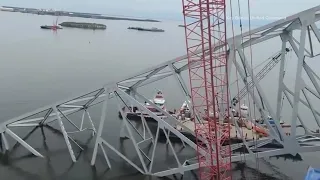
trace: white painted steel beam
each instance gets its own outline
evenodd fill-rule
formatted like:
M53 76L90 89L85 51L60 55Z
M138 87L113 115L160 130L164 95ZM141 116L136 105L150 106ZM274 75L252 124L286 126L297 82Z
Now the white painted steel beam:
M97 134L96 140L95 142L94 151L92 156L91 165L94 165L96 160L97 155L98 147L101 143L101 135L103 130L106 117L107 105L109 101L109 100L108 96L105 96L104 99L103 105L101 110L101 114L99 128ZM104 88L106 93L108 94L110 93L109 89L105 88Z
M53 108L52 106L54 113L55 111L59 124L59 125L61 129L61 131L65 140L66 144L70 154L71 158L73 162L76 162L76 158L74 154L73 149L70 143L68 135L65 129L64 125L60 116L58 112L58 109L54 106Z
M288 36L287 34L283 34L281 38L282 39L281 56L280 66L278 84L277 104L276 114L275 118L276 120L280 120L281 107L282 103L281 99L283 95L283 83L285 72L285 61L286 45L288 40Z
M7 134L17 141L18 142L28 150L36 156L40 157L44 157L41 154L28 144L17 135L9 129L6 129L6 134ZM5 142L7 142L6 139Z
M292 118L291 137L294 138L295 138L296 134L296 123L298 112L298 108L300 97L300 93L302 88L301 84L302 78L302 72L304 57L305 57L304 54L306 38L306 33L308 24L307 23L307 19L305 18L300 20L302 21L302 29L300 33L300 45L297 53L298 59L297 71L296 74L294 96L293 105Z

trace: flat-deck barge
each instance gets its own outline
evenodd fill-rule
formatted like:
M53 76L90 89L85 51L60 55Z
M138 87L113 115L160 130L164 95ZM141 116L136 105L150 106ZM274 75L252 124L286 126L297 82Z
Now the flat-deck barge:
M48 25L44 25L39 27L42 29L52 29L50 30L63 29L59 26L52 26Z
M157 32L165 32L163 31L165 30L156 28L152 27L154 28L149 28L135 27L128 27L128 29L131 29L140 31L144 31Z
M74 28L91 29L92 29L96 30L94 29L104 30L106 29L106 25L102 24L94 23L76 22L63 22L59 24L60 26Z

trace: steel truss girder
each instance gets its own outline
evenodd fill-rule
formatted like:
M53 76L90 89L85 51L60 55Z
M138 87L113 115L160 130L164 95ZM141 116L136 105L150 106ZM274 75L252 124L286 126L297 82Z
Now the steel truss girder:
M277 37L281 37L283 42L282 49L282 54L280 67L279 77L283 76L284 55L285 47L287 41L293 41L293 39L290 35L292 30L302 30L302 34L303 34L308 25L303 23L296 24L301 21L299 20L305 18L314 21L318 21L320 16L316 13L320 8L320 7L316 7L307 12L304 12L294 16L290 16L286 21L281 21L276 24L274 23L270 26L265 27L265 29L257 28L260 30L253 30L252 33L261 32L265 33L261 36L247 41L243 44L240 43L236 45L236 50L239 54L242 59L245 63L245 68L250 72L252 72L243 52L241 49L249 46L249 44L254 45L254 44L263 42L269 39ZM265 157L274 155L291 153L294 154L300 152L319 150L319 146L303 147L296 139L295 131L293 130L291 134L291 138L286 137L279 123L277 123L277 131L274 131L274 129L269 123L269 130L274 132L268 139L257 144L252 145L247 145L247 147L250 147L249 152L266 144L271 142L272 140L276 140L284 146L284 148L261 152L259 152L258 157ZM179 167L162 172L152 174L156 176L161 176L168 175L181 172L182 168L185 171L195 169L199 166L196 163L191 165ZM180 91L186 95L188 101L188 93L184 93L184 86L180 84L179 74L187 65L182 66L180 69L174 68L174 63L177 61L170 61L165 65L171 68L172 72L178 83L182 91ZM283 93L287 96L288 94L284 83L283 78L279 78L279 86L278 97L281 97ZM274 109L269 105L267 105L268 110L269 114L275 118L280 116L280 109L278 104L276 109ZM259 94L263 94L262 88L259 85L257 81L253 79L255 86L259 92ZM301 52L308 51L304 48L305 43L299 43L299 48ZM233 156L231 161L239 161L240 156ZM277 30L283 26L282 33L278 32L274 34L271 32ZM228 42L229 47L233 46L233 42L230 38ZM268 103L268 100L264 94L263 97L263 101ZM250 153L244 156L252 157L257 156ZM146 80L149 80L151 77L148 73ZM301 102L306 105L300 98L297 102ZM302 123L303 121L298 115L298 118ZM313 109L310 105L306 104L310 108ZM244 36L249 36L246 32ZM195 66L197 64L191 64L191 66ZM238 149L235 145L233 149ZM239 36L234 38L236 39L241 37ZM254 74L251 74L251 77L254 77ZM135 86L133 90L139 87ZM157 67L163 67L163 63L162 65ZM305 129L305 125L301 123L303 126ZM314 15L314 18L309 16ZM301 75L298 74L299 79ZM316 31L315 34L319 34ZM307 55L311 55L308 52ZM238 71L241 68L237 68ZM289 26L284 26L289 24ZM220 46L215 46L218 48ZM158 68L154 68L155 70ZM266 114L264 117L266 118ZM294 125L294 129L296 128ZM281 24L283 25L276 25Z
M173 127L174 123L183 126L182 124L170 115L161 109L154 105L154 107L166 115L170 116L171 122L160 118L156 115L150 111L141 103L136 100L134 96L131 95L131 93L127 93L117 87L113 87L113 92L111 93L116 94L117 98L118 105L121 104L124 100L129 101L140 109L141 109L156 120L158 124L156 134L154 140L152 137L151 143L154 144L150 160L150 164L148 165L143 161L141 153L139 148L139 144L136 139L131 130L127 119L123 118L124 124L127 131L128 132L127 137L132 140L137 154L143 167L141 168L134 164L131 160L109 144L101 135L103 130L104 123L107 117L107 101L104 102L100 124L99 129L97 135L96 143L91 164L94 165L96 160L98 148L103 144L108 145L109 149L119 155L122 159L126 161L139 171L140 173L156 176L166 176L171 174L180 173L198 168L198 163L193 163L186 166L186 160L183 162L179 161L178 155L175 151L171 143L171 141L168 135L168 131L173 134L180 138L184 143L196 151L197 147L196 144L189 139L184 135ZM166 140L169 144L172 153L177 163L177 168L173 168L168 170L156 172L153 171L153 165L155 162L154 158L156 154L156 145L158 142L159 130L161 130L165 133ZM138 92L133 93L144 101L146 101L152 105L154 104ZM241 159L238 155L234 155L234 161ZM119 111L121 112L123 117L126 117L121 108L119 106ZM204 151L199 151L206 157L209 155ZM186 130L189 128L185 127L183 128ZM145 122L145 126L149 126ZM119 99L122 97L123 101ZM142 141L147 140L143 138ZM144 121L143 117L141 121ZM102 152L105 154L106 151ZM137 129L134 130L138 131Z
M26 142L17 135L12 129L14 127L36 127L45 126L57 120L61 132L64 138L72 160L74 162L76 162L76 159L71 143L76 145L80 150L84 149L78 144L68 134L80 132L86 130L91 130L93 136L96 130L90 115L88 108L101 103L101 98L105 96L103 93L104 89L100 87L100 89L92 91L83 95L78 97L72 98L53 104L53 105L44 107L37 110L12 119L6 121L0 124L0 130L2 141L6 150L10 150L10 147L7 140L6 141L6 136L10 136L29 151L36 156L42 157L44 156L37 151ZM68 117L73 114L81 112L83 110L83 115L81 121L81 126L80 128ZM75 127L76 131L71 132L67 132L65 125L64 119L73 126ZM91 126L90 128L83 128L83 122L86 118L84 117L85 113L87 116L87 118Z
M139 171L144 174L150 174L156 176L166 176L172 174L193 170L200 166L196 163L187 164L187 159L184 163L178 160L178 154L173 151L178 167L158 172L153 172L153 165L155 162L155 145L150 157L139 150L140 144L150 142L154 144L158 141L159 131L162 129L171 134L175 134L190 148L196 150L196 145L181 133L173 128L174 125L181 123L169 115L169 120L167 121L160 119L150 112L147 113L156 119L158 123L157 132L155 136L148 132L148 125L142 121L145 127L143 141L138 142L133 135L136 130L131 128L129 121L124 119L124 127L130 139L134 144L136 153L140 156L141 168L136 165L105 140L103 139L102 134L104 122L107 117L106 109L108 100L113 97L119 98L119 96L124 97L138 106L143 109L144 108L133 95L125 93L124 90L135 92L138 97L144 99L148 99L136 92L138 88L173 75L177 81L181 91L189 101L190 95L180 75L181 72L198 65L196 62L188 64L187 59L187 55L184 55L145 70L132 76L106 85L102 87L78 97L73 97L36 110L0 123L0 133L2 145L7 150L11 149L6 137L10 136L32 153L40 157L44 157L11 130L12 127L39 126L49 124L58 120L67 145L71 139L63 127L64 123L69 122L67 117L73 113L82 112L87 113L91 107L97 104L103 103L102 112L92 159L91 164L94 166L98 150L100 147L108 165L111 169L112 164L107 156L108 152L105 147L113 151ZM227 40L230 50L238 52L246 64L244 68L250 72L251 67L247 61L242 49L261 43L273 38L278 38L290 44L299 58L299 71L305 70L312 73L307 74L316 90L314 91L303 83L301 76L297 74L296 86L298 87L292 93L286 86L281 77L278 82L279 85L278 98L283 94L287 97L290 104L294 109L298 110L300 102L309 108L314 115L316 122L320 124L316 118L320 113L312 107L311 102L307 102L301 99L298 95L301 89L305 89L309 91L317 97L320 96L319 87L312 69L304 61L305 56L313 57L314 45L310 53L306 53L305 42L305 33L313 32L319 42L320 38L320 33L315 23L320 20L320 5L310 9L258 28L234 37L234 39L244 38L247 41L235 43L231 37ZM246 143L250 153L243 155L248 158L265 157L289 153L294 154L300 152L320 151L320 146L315 145L305 146L301 142L301 137L296 135L294 125L291 131L291 136L287 138L277 122L276 132L269 124L269 129L272 133L267 139L258 141L258 145L251 141ZM257 154L253 153L255 149L274 140L278 141L284 148L272 150L266 150ZM299 115L295 110L292 120L295 125L297 118L306 131L306 135L314 135L309 140L320 135L309 130L303 119ZM274 109L269 105L267 109L271 116L276 119L280 115L279 105ZM298 48L292 36L292 30L300 30L302 37L298 43ZM239 161L244 157L234 154L232 156L232 162ZM33 115L47 111L43 116L35 118L29 118ZM260 94L264 94L257 81L254 87L258 90ZM213 51L218 50L224 45L220 44L215 44ZM92 131L95 132L95 128L92 122L90 115L88 115ZM72 154L74 149L68 147L72 160L75 161L75 157ZM231 149L236 150L241 145L233 145ZM231 65L236 61L230 58L228 63ZM263 102L269 102L265 94L263 98ZM294 102L290 100L289 95L294 96ZM150 163L149 165L141 157L145 157ZM194 55L197 55L203 51L199 49ZM239 64L236 71L242 71ZM282 77L283 71L280 71L278 76ZM80 131L83 130L81 126L83 120L81 118ZM166 68L170 70L164 72L160 72ZM258 99L256 99L256 105L260 105ZM147 138L145 134L150 134L151 138ZM243 80L250 78L243 76ZM125 85L130 82L134 85ZM282 63L280 70L284 69ZM255 77L253 72L250 77ZM170 146L170 140L166 139ZM186 131L189 128L184 127ZM208 50L207 46L204 50ZM130 135L129 130L132 131Z

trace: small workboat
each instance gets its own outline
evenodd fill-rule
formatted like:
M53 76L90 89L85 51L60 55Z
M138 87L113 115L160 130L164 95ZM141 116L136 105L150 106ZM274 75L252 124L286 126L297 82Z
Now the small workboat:
M141 113L143 114L146 120L154 120L147 112L141 111L136 107L129 107L129 111L125 112L127 116L127 118L133 120L137 119L141 119ZM154 98L150 100L151 102L162 109L162 110L167 111L165 104L166 104L166 101L163 94L161 90L157 90L157 92L154 97ZM147 109L162 119L166 118L168 116L166 116L156 108L148 103L149 102L145 102L144 105ZM119 118L122 118L120 111L119 113ZM123 110L125 110L125 107L123 107Z
M155 96L154 95L154 99L152 100L154 104L160 107L165 111L166 111L165 103L166 101L163 94L161 90L158 90Z
M166 111L166 109L165 102L166 102L163 94L162 91L158 90L156 94L152 100L150 100L152 103L159 107L163 110ZM159 111L153 106L146 102L145 103L146 108L158 116L163 116L163 113ZM142 113L146 116L150 116L146 113ZM135 111L139 113L141 112L137 111Z

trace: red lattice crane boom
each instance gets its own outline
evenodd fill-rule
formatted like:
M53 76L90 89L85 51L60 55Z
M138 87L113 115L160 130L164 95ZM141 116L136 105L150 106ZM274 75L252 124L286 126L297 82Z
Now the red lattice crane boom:
M182 0L183 5L183 9L188 60L193 111L193 115L199 117L200 121L195 120L195 132L197 139L202 138L207 139L207 142L197 141L199 169L199 176L201 180L226 179L231 179L230 171L231 167L231 154L230 145L223 145L226 141L230 139L230 124L222 122L227 117L229 117L229 107L227 61L226 28L226 5L225 0Z

